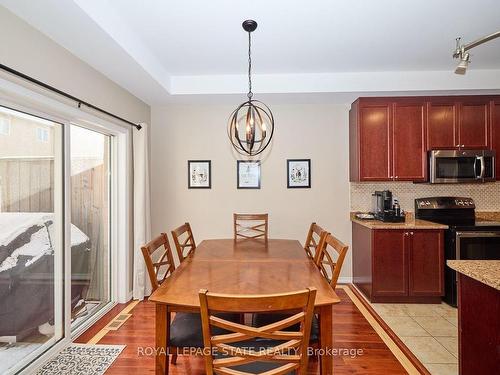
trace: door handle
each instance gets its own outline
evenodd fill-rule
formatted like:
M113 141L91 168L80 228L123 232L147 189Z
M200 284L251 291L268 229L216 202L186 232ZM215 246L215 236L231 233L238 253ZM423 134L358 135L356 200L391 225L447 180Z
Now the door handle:
M480 163L480 171L479 175L476 175L476 179L483 179L485 175L485 161L484 156L477 156L476 158L476 162L479 161Z

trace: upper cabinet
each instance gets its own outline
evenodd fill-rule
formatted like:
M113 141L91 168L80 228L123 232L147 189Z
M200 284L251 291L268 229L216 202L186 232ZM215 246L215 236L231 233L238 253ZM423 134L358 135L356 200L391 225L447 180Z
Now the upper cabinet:
M488 137L489 133L489 103L488 98L480 97L438 97L434 98L430 98L427 104L427 150L440 149L489 149Z
M454 149L459 145L458 138L458 117L456 104L452 102L436 101L436 102L427 102L427 145L428 149Z
M488 138L489 128L489 99L481 99L477 100L472 98L463 100L459 104L459 140L460 148L471 149L487 149L489 146Z
M392 107L393 113L392 142L392 148L393 152L392 156L393 172L394 180L409 181L424 181L426 178L426 170L427 164L425 138L426 119L425 112L425 102L402 101L393 103Z
M427 154L428 150L445 149L459 150L466 149L493 149L500 153L500 96L449 96L447 97L409 97L387 98L359 98L352 104L350 112L350 181L407 181L422 182L427 180ZM500 179L500 163L497 162L497 179Z
M426 176L425 117L425 102L420 102L413 100L402 100L396 103L390 100L374 98L360 98L352 105L350 115L350 181L385 181L389 180L412 181L424 181ZM415 152L409 153L409 148Z

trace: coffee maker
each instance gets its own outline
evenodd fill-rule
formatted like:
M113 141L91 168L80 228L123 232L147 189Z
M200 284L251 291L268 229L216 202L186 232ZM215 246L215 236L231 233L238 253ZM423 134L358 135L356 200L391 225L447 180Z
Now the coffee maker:
M382 191L376 191L372 194L373 204L373 213L376 219L386 222L405 222L405 217L400 208L397 199L393 201L393 197L392 192L388 190Z

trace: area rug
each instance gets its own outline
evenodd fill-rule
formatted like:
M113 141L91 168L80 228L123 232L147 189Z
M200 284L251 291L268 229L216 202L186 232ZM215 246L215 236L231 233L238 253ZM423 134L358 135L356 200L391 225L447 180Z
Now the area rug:
M77 344L72 344L62 351L55 357L43 366L36 374L41 375L87 375L91 374L96 375L102 375L109 367L119 355L125 347L125 345L99 345Z

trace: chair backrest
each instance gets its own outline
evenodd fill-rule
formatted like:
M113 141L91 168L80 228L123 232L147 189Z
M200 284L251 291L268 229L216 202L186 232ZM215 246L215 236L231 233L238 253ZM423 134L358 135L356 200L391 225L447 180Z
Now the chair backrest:
M204 351L206 370L207 375L218 374L248 374L244 372L237 372L231 368L244 364L271 362L277 367L264 371L269 375L285 374L295 370L300 374L306 374L308 357L307 353L316 292L315 288L308 289L289 293L269 295L230 295L211 293L206 290L200 290L199 294L204 345ZM228 312L239 313L284 311L291 310L292 315L285 315L282 320L260 327L254 327L229 321L213 313L220 312ZM256 339L267 340L266 350L254 350L248 347L247 341ZM212 327L221 328L229 332L224 334L212 335ZM224 358L214 358L214 352L224 353ZM290 331L284 329L296 325L301 328ZM238 348L238 343L244 343Z
M263 237L267 242L268 236L268 214L240 214L234 213L233 215L234 237L235 241L239 237L247 239L255 239Z
M195 250L196 246L193 234L189 223L186 223L171 231L172 236L175 244L179 260L180 263Z
M175 270L172 251L166 233L161 233L161 234L143 246L141 248L146 265L149 277L152 285L153 291L157 289L162 282ZM159 260L156 261L152 260L155 258ZM154 255L155 253L159 253L158 255Z
M318 247L318 255L316 259L316 263L322 274L328 281L333 289L335 289L348 248L348 246L344 244L339 240L329 233L328 233ZM330 247L338 254L335 261L329 251Z
M323 238L328 233L321 227L313 222L310 226L306 240L304 245L304 249L308 257L315 261L318 254L318 245L322 242Z

